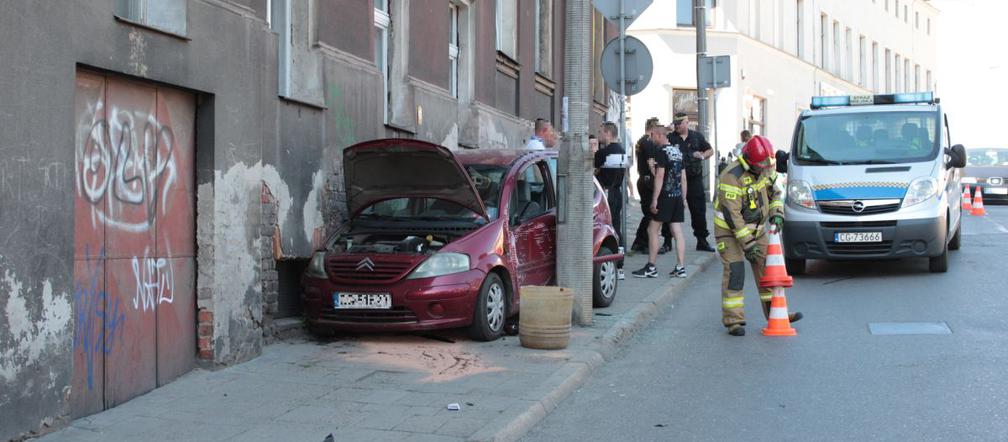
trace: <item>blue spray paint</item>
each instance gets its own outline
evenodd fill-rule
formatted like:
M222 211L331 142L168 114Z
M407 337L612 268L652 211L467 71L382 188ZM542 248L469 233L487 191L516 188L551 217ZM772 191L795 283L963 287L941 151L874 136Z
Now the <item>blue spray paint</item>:
M117 297L112 305L106 305L107 293L99 284L103 269L96 263L104 262L104 247L97 259L87 261L87 269L83 278L75 279L74 302L75 312L74 349L83 351L87 368L87 381L89 391L94 389L94 368L96 359L112 353L117 338L122 343L122 328L125 322L125 309L120 310L120 301Z

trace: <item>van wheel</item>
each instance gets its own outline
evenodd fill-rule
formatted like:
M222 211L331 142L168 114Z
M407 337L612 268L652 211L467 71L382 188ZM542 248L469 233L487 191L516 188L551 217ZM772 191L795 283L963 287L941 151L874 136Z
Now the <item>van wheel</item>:
M617 282L617 270L615 261L608 261L594 265L593 278L593 307L602 308L610 306L616 296ZM604 246L599 249L597 256L609 255L613 253L611 250Z
M801 275L805 273L806 269L806 259L795 259L785 258L785 263L786 269L790 275Z
M474 310L472 323L469 330L470 338L479 341L494 341L502 335L507 315L507 290L500 277L495 273L490 273L484 281L479 292Z
M946 244L943 249L941 254L937 256L929 258L929 271L932 273L943 273L947 272L948 268L948 256L949 246L950 245Z
M959 250L961 246L961 236L962 220L962 216L960 216L960 220L955 232L949 243L948 248L950 250Z

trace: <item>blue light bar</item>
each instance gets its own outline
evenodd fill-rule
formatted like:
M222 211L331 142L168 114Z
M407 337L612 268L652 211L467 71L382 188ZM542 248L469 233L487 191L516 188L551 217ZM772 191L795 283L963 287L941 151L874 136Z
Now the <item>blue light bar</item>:
M850 105L850 96L816 96L812 97L811 106L812 109L818 109L823 107L846 106Z
M934 103L933 92L918 92L916 93L902 93L894 94L893 102L898 104L911 103Z

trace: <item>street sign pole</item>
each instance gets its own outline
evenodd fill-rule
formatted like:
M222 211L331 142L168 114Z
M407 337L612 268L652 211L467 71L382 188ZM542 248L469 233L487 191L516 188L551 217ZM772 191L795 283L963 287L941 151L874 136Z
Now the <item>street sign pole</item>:
M630 149L627 137L625 108L626 96L626 48L625 44L626 32L626 25L625 0L620 0L619 14L620 46L620 111L619 134L625 153L630 153ZM620 248L619 253L625 253L627 214L628 201L627 192L627 177L630 165L628 164L624 170L623 177L620 184L621 191L620 194L622 199L620 227L618 247Z
M694 0L694 25L696 32L696 48L697 56L696 60L697 80L698 129L705 138L710 139L708 128L707 97L707 90L703 86L701 79L701 73L703 60L706 56L706 21L705 0ZM709 169L709 165L704 169Z

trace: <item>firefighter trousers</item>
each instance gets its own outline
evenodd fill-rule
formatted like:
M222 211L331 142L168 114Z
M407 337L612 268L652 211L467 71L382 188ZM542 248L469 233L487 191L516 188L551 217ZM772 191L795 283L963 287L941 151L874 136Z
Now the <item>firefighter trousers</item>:
M734 325L745 325L744 308L744 291L745 267L746 258L742 244L729 231L716 227L715 232L716 247L723 265L722 292L722 322L725 327L730 327ZM759 281L763 275L766 260L765 256L768 243L767 235L760 233L756 240L757 246L761 252L759 258L754 262L750 262L754 282L758 292L762 306L764 317L768 318L773 289L759 287Z

